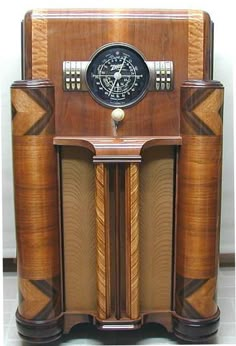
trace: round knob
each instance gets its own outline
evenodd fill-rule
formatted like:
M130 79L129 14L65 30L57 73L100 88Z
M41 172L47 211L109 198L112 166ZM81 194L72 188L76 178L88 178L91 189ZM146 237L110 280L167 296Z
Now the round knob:
M111 114L112 119L116 122L119 122L123 120L125 115L125 114L124 110L123 110L119 108L115 109L114 109Z

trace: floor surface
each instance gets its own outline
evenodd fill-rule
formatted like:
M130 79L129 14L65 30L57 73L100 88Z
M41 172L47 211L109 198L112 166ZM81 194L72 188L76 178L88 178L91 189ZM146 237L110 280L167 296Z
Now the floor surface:
M58 342L49 345L51 346L78 345L146 345L173 344L181 344L165 331L163 327L150 324L141 329L136 331L108 332L99 331L95 328L90 326L76 326L67 337L65 336ZM208 344L236 344L236 330L235 307L235 268L220 268L218 283L218 302L221 312L221 318L220 327L217 335ZM17 279L15 273L4 273L3 281L4 297L4 346L29 346L33 344L21 341L17 333L15 321L15 312L17 305Z

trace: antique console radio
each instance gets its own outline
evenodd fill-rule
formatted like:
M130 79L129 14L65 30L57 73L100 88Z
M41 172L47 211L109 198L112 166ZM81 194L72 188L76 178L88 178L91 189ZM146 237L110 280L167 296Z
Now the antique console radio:
M27 340L40 343L56 340L78 323L91 323L104 330L132 330L150 322L162 324L168 331L185 340L199 342L217 333L220 312L215 300L218 260L221 176L223 85L212 79L212 23L210 17L203 11L173 10L36 10L26 14L23 23L23 80L14 82L11 89L13 126L13 141L17 250L19 287L19 303L16 315L19 334Z

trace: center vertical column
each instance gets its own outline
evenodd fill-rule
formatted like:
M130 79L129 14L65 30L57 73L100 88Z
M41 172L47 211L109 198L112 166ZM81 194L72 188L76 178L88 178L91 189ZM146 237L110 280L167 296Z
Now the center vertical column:
M109 324L118 320L122 329L123 319L127 319L134 320L139 318L139 228L139 168L137 163L132 163L110 162L110 164L103 163L99 163L95 165L96 175L96 212L97 234L97 317L101 320L109 320Z

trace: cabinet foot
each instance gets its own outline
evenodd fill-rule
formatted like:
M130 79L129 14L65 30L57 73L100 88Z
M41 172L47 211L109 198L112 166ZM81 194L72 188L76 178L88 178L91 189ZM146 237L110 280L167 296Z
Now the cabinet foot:
M58 318L50 320L40 321L27 320L22 317L17 310L16 315L16 320L17 328L18 332L22 339L28 342L39 344L49 343L58 340L62 336L63 332L63 315L58 316Z
M199 343L207 341L208 339L212 337L217 333L220 317L220 313L219 308L217 312L212 318L206 319L201 319L197 320L184 318L176 314L177 313L173 314L173 328L174 334L177 338L188 342Z

